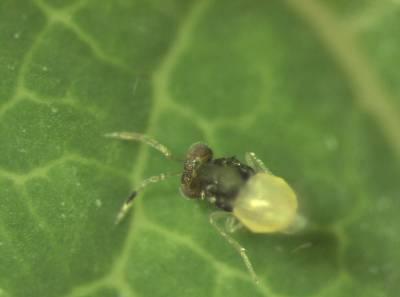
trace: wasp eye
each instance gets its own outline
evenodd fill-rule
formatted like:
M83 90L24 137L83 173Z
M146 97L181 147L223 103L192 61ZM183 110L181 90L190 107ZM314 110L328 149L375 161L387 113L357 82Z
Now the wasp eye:
M211 149L206 145L202 143L195 143L189 148L186 155L186 159L188 160L203 163L201 162L206 162L212 159L213 155L213 153Z

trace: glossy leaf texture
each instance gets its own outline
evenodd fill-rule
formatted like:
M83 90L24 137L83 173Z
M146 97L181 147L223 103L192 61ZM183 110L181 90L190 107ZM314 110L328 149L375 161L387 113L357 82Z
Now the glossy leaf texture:
M83 0L1 0L0 8L0 297L113 297L175 296L366 297L398 296L400 289L400 167L400 71L400 5L398 1L290 0L249 1L243 0L129 0L107 1ZM245 152L254 151L274 174L284 177L298 193L301 214L308 219L308 227L297 235L255 235L243 229L232 235L245 246L262 282L258 287L252 282L239 256L208 223L208 216L214 209L202 203L181 198L178 176L148 188L137 198L132 212L120 226L113 223L119 208L132 189L146 177L165 172L181 172L182 164L164 159L158 152L141 144L104 138L102 134L115 131L134 131L153 135L180 157L193 142L204 141L212 147L216 156L236 156L242 160Z

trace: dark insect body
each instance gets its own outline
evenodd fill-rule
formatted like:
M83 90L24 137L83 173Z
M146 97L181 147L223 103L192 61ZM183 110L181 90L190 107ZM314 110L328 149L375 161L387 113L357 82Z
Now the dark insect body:
M189 148L184 165L184 170L181 179L181 191L186 197L195 199L199 198L204 199L208 199L211 203L215 203L216 207L222 210L230 212L233 210L234 202L240 190L250 177L255 174L254 169L247 165L242 163L234 157L213 159L213 152L207 145L200 143L196 143Z

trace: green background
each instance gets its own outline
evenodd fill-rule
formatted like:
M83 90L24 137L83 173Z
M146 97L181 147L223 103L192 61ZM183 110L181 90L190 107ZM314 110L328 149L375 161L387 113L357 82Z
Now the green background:
M385 0L253 0L121 0L107 1L85 0L0 0L0 297L81 297L234 296L397 297L400 291L400 168L400 83L400 2ZM255 235L243 229L234 235L247 249L262 282L258 288L251 280L240 258L207 222L211 207L182 198L178 190L180 180L176 177L147 189L136 201L132 214L116 228L113 221L124 199L143 178L163 172L180 172L181 164L165 160L159 153L142 145L101 137L105 132L135 131L153 135L181 157L192 142L205 141L213 148L216 156L243 156L246 151L254 151L276 175L284 177L298 193L300 210L310 223L308 229L297 235Z

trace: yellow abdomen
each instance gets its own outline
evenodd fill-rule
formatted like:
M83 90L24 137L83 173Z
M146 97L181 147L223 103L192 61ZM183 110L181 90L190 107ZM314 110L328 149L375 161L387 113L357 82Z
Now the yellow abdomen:
M281 178L265 172L260 172L250 178L240 192L235 201L233 209L233 213L240 222L253 232L258 233L269 233L285 231L295 220L297 213L297 199L296 195L290 186Z

